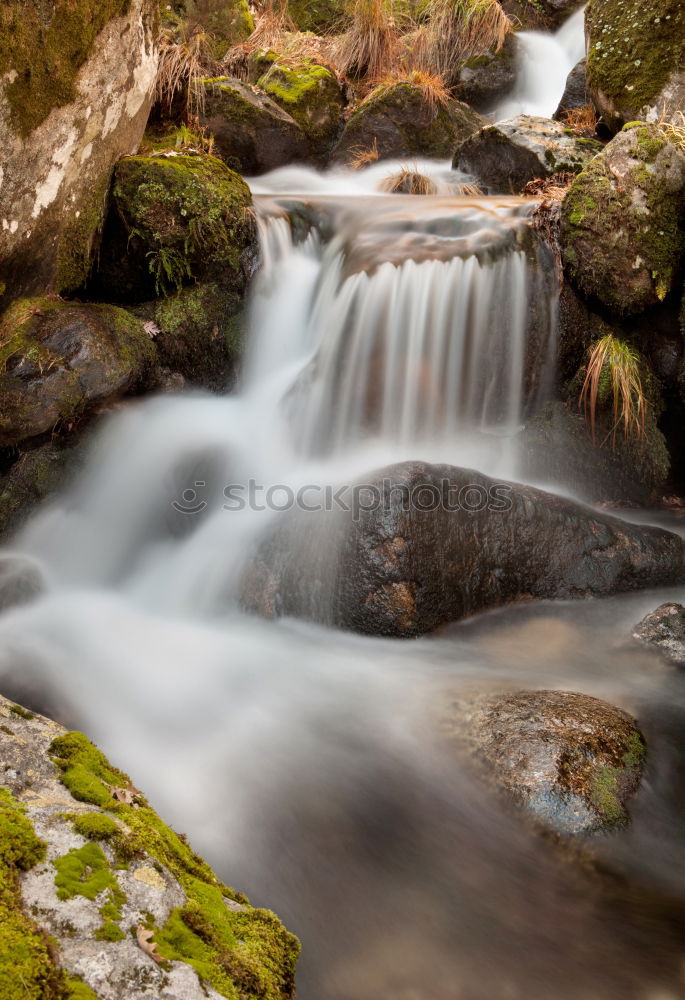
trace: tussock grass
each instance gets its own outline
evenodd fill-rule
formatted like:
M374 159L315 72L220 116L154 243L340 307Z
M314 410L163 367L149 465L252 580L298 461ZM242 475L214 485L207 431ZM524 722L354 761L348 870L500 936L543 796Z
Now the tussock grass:
M599 404L611 400L613 423L612 427L602 444L609 440L614 444L618 431L622 427L624 437L636 436L641 437L644 433L647 402L640 374L640 356L632 347L610 334L598 341L590 348L585 379L580 394L579 403L590 425L593 443L596 439L597 411Z
M658 125L667 140L680 148L685 152L685 112L674 112L669 119L662 117Z
M457 196L468 197L480 197L484 196L484 192L479 185L473 182L466 182L455 185L455 193Z
M168 29L162 31L160 42L160 56L156 82L155 100L170 110L177 95L185 96L186 111L198 113L204 109L204 92L198 81L205 77L215 75L218 69L217 63L212 54L213 36L200 27L187 24L178 30Z
M374 138L372 146L369 149L362 146L355 146L350 149L351 158L347 165L352 169L357 170L368 166L373 163L378 161L380 157L376 138Z
M332 55L339 72L347 76L379 79L399 68L401 55L401 25L394 9L393 0L350 0L350 27L334 42Z
M278 47L285 34L298 31L288 13L287 0L262 0L255 21L255 29L247 41L255 48L265 48Z
M416 195L433 195L437 193L437 188L432 180L411 167L403 167L398 173L391 175L384 179L381 185L382 190L389 193Z
M427 0L425 5L426 23L417 36L417 44L414 58L417 66L430 73L441 75L449 82L455 81L460 65L473 56L501 49L507 35L512 29L511 22L497 0Z
M450 91L441 75L428 73L420 70L413 70L408 72L396 71L385 74L382 78L376 81L372 90L364 97L364 102L369 101L383 91L399 83L408 83L418 88L427 104L432 108L446 105L451 97Z
M581 107L563 111L563 122L565 126L571 129L578 135L584 137L592 137L595 135L598 122L598 118L592 105L589 104Z

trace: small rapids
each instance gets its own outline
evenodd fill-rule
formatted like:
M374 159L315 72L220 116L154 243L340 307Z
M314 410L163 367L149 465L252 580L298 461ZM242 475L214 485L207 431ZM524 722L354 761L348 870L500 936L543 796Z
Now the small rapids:
M664 599L685 601L685 592L649 593L591 602L529 603L491 612L411 643L361 637L291 620L263 621L241 612L236 588L240 572L278 510L225 510L226 487L253 482L268 486L345 481L390 462L416 458L471 466L493 475L514 474L517 431L546 397L554 348L555 272L530 233L530 204L520 199L465 199L456 193L461 179L441 163L429 168L440 183L435 198L387 197L377 191L391 164L352 174L291 168L255 181L264 259L250 306L249 346L240 391L233 396L169 395L127 406L98 430L81 474L69 489L35 516L12 546L40 563L48 584L43 597L0 616L0 668L5 692L88 732L209 860L224 880L275 910L303 942L297 993L304 1000L677 1000L685 995L685 746L685 676L628 642L631 625ZM596 695L638 715L650 748L649 771L631 808L633 825L592 843L593 864L583 863L537 837L479 784L443 737L440 720L460 692L553 687Z

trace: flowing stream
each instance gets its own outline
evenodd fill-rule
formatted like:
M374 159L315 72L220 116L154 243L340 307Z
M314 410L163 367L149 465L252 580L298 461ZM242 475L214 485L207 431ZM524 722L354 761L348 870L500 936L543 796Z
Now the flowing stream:
M390 197L378 190L397 165L384 163L358 173L287 168L253 182L265 262L253 288L248 344L241 389L235 396L169 395L129 405L98 430L83 471L69 490L39 512L13 544L40 564L48 583L45 595L0 617L0 664L4 689L87 731L133 778L167 819L191 838L225 880L276 911L303 942L298 995L304 1000L672 1000L684 997L685 861L685 676L628 641L630 626L664 599L685 600L685 592L647 593L594 602L528 604L492 612L408 643L343 634L294 620L264 621L241 612L236 588L241 569L278 510L225 509L226 487L253 483L282 490L305 483L344 482L390 462L418 458L471 466L493 475L516 475L516 433L549 393L554 350L556 286L553 267L530 232L530 203L514 198L465 198L457 194L462 179L443 164L419 164L437 183L434 198ZM633 825L592 844L601 876L537 838L479 785L441 735L439 720L458 691L555 688L594 694L637 714L650 746L649 771L632 806Z

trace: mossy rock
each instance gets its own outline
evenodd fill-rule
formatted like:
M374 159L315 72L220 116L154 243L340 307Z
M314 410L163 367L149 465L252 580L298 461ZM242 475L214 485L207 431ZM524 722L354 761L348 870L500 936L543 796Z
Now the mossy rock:
M161 364L173 372L181 373L190 384L221 393L235 383L242 349L242 304L238 298L229 294L220 285L201 283L143 306L140 311L155 327L155 343Z
M333 144L342 126L342 118L345 101L342 89L334 73L325 67L305 60L294 65L275 62L259 80L257 84L299 124L308 140L314 157L322 157Z
M156 358L155 349L141 322L129 313L114 306L69 303L47 298L17 300L0 319L0 446L13 445L74 423L97 403L145 387L149 381Z
M142 982L150 995L182 996L187 1000L225 997L229 1000L292 1000L299 943L270 911L250 906L245 897L223 884L186 841L159 818L125 773L113 766L88 739L0 698L0 752L5 765L0 792L0 913L4 927L0 943L0 992L4 1000L98 1000L103 980L117 1000L137 1000Z
M637 123L627 127L608 144L602 153L591 161L570 187L562 203L560 241L565 272L584 296L601 304L615 314L635 314L666 299L677 277L685 249L685 198L685 152L668 142L658 126Z
M229 166L246 174L259 174L295 161L307 160L310 156L310 144L301 127L289 113L263 92L232 78L223 77L204 80L204 106L202 122L214 138L216 152Z
M517 72L516 63L516 38L513 33L508 36L500 49L473 57L460 65L453 81L460 98L471 106L481 110L491 107L493 102L512 90L515 84Z
M190 26L199 25L213 37L213 53L216 59L222 59L230 47L246 40L254 30L254 19L248 6L247 0L185 0L182 13Z
M26 451L22 451L0 479L0 537L21 527L37 504L53 494L62 487L71 469L77 462L76 445L71 442L55 442L51 441Z
M312 32L316 34L328 34L343 31L349 19L349 8L345 0L288 0L288 13L299 30L303 32Z
M129 156L117 164L112 192L112 205L100 255L100 266L95 285L95 294L116 300L138 302L177 290L198 280L218 281L237 294L243 294L257 251L256 225L251 211L252 195L242 178L216 157L201 153L169 154Z
M627 804L639 786L647 755L646 744L634 718L616 707L589 695L565 691L522 691L455 701L446 721L446 734L469 753L478 772L539 828L564 837L604 833L628 823Z
M520 115L487 126L468 138L455 151L453 163L454 167L474 175L489 193L519 193L528 182L536 178L545 178L559 172L579 173L602 148L601 144L591 139L578 138L560 123L540 116Z
M400 82L376 90L357 108L348 121L341 137L332 154L334 161L349 162L358 151L376 148L381 159L409 156L421 156L440 158L451 156L456 146L480 128L483 122L479 115L463 103L449 98L445 103L428 101L419 86L410 82Z
M585 21L588 44L587 59L587 80L592 99L606 124L615 133L627 122L642 119L656 120L678 114L685 102L685 8L681 0L658 0L645 4L631 4L624 0L589 0L586 8Z

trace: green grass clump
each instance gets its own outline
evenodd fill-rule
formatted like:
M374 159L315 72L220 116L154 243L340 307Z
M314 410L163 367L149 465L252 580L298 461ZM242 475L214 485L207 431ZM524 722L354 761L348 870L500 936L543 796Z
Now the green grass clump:
M102 813L87 813L87 814L76 817L73 823L74 832L90 840L108 840L114 836L119 832L119 828L115 821L108 816Z

